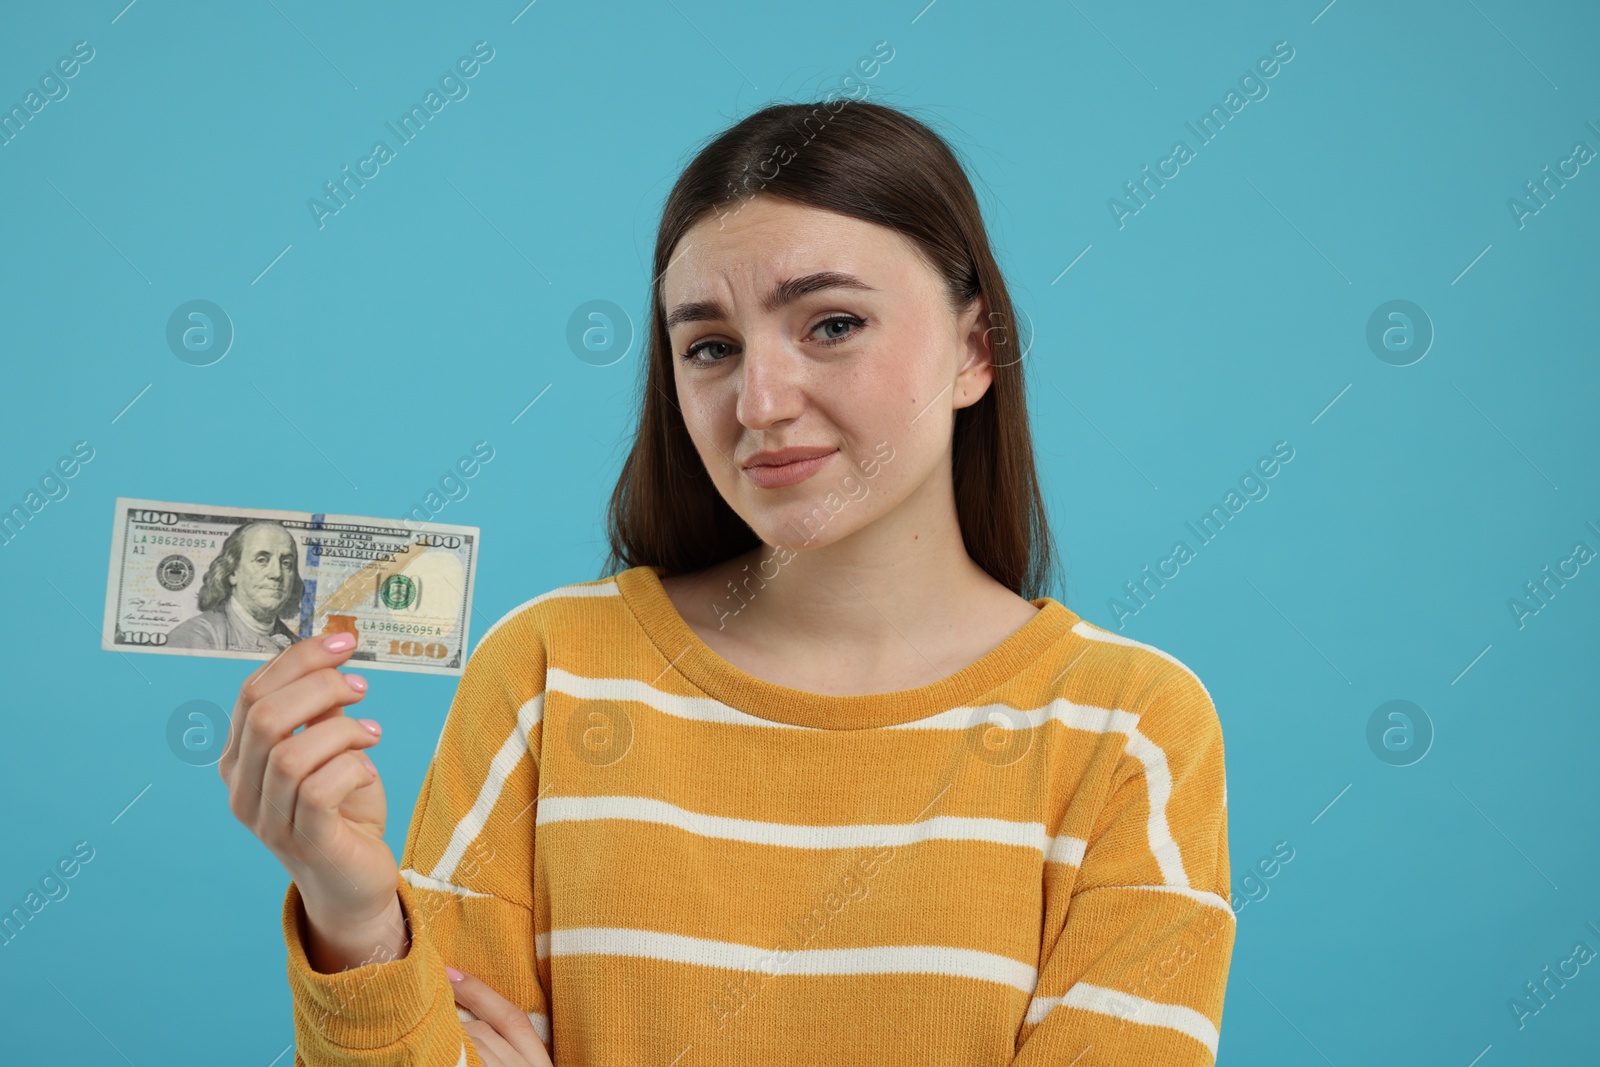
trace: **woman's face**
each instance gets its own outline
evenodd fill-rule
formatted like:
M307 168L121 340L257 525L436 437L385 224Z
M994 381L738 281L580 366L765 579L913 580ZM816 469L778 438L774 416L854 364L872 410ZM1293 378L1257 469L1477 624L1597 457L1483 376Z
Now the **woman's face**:
M954 411L979 400L991 380L981 297L957 314L949 305L944 282L910 241L880 225L759 195L734 212L707 218L688 231L674 250L662 282L678 402L691 437L719 493L767 544L798 550L833 543L892 513L903 514L910 529L954 519L950 467ZM800 448L816 458L787 466L751 466L772 460L758 454Z

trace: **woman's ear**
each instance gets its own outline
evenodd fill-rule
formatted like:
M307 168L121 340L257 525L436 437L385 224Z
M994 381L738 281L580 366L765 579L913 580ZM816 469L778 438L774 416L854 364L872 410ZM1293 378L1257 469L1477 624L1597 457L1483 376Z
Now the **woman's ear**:
M958 319L958 327L963 338L963 362L958 371L954 387L954 408L970 406L982 397L992 383L994 346L1006 342L1009 334L996 334L1005 327L989 320L999 317L997 313L990 313L983 297L980 293L970 301Z

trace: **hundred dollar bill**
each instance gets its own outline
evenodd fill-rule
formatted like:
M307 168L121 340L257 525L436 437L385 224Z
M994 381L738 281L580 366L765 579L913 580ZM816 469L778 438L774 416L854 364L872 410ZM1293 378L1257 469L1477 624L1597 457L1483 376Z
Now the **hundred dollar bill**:
M358 638L351 660L361 666L460 676L465 665L479 532L477 527L415 521L117 498L102 638L102 649L211 657L266 660L301 639L345 631Z

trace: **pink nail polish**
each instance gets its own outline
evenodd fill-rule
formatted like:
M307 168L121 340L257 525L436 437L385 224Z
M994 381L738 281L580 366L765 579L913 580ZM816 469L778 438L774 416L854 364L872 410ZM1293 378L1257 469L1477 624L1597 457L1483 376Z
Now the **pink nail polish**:
M463 973L447 965L446 968L447 976L452 983L461 981L464 977Z
M362 754L362 759L368 769L375 775L378 773L375 765L371 759L364 754Z
M324 638L324 648L331 652L342 652L354 646L356 638L348 632L340 632Z
M369 732L375 736L381 736L381 726L377 721L367 718L361 718L356 720Z
M343 675L351 688L358 692L365 692L368 687L367 681L362 676L350 674L351 675Z

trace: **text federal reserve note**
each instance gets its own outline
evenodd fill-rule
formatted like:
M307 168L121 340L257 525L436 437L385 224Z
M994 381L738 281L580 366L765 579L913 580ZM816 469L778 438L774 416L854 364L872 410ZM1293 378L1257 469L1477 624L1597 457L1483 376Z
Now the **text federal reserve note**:
M364 666L460 676L465 663L479 533L475 526L117 498L101 647L107 650L266 660L300 639L336 632L350 632L358 639L351 661Z

